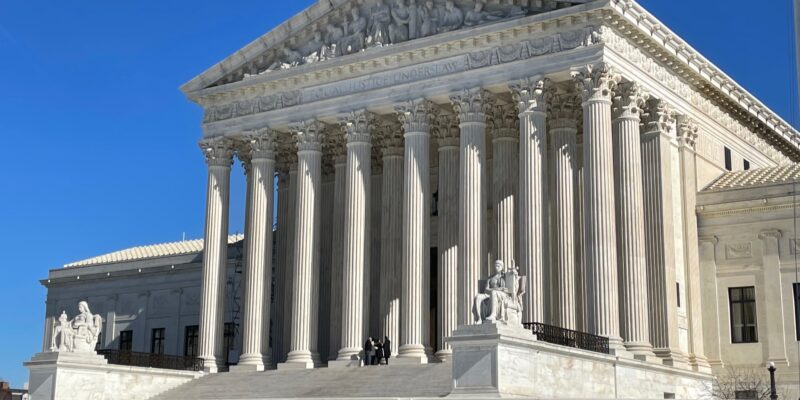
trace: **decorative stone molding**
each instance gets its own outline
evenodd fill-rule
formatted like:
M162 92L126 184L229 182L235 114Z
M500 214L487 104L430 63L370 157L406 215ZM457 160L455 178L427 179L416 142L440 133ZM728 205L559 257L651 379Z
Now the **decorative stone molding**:
M782 237L782 232L778 229L765 229L767 230L762 230L758 235L758 239L764 240L768 238L772 238L778 240Z
M456 115L441 112L436 115L434 132L438 140L439 148L446 146L451 147L458 147L459 145L460 128L458 124L458 119Z
M734 243L726 244L725 251L726 259L731 260L752 258L752 247L750 242L743 242L741 243Z
M240 159L243 155L252 159L263 159L274 160L276 147L277 133L269 128L263 128L249 132L243 137L244 151L236 154Z
M340 123L344 132L347 143L354 143L358 142L367 143L371 143L370 132L370 126L372 123L373 115L365 109L353 111L346 117L342 119Z
M671 124L675 121L674 114L670 105L661 99L655 98L650 98L645 102L643 112L641 116L641 121L644 126L641 134L647 134L655 132L659 132L662 134L666 134L669 132Z
M518 112L516 104L509 103L507 104L495 104L492 108L490 121L491 129L491 133L494 139L510 140L515 141L519 141L519 123Z
M581 97L574 93L558 93L553 95L551 100L547 102L549 115L548 120L552 129L568 128L577 129L580 120L582 116Z
M542 113L546 112L548 100L552 96L553 92L552 82L547 78L537 76L520 80L509 85L514 100L517 104L519 113L522 114L538 112Z
M222 137L217 137L215 138L204 139L199 142L199 145L205 157L206 162L208 166L226 166L228 167L232 166L234 149L233 148L233 143L230 139Z
M600 63L593 65L588 65L571 72L571 75L574 79L577 91L580 93L584 102L593 101L599 101L610 102L613 96L620 78L608 63Z
M298 151L321 151L322 138L324 135L325 125L319 121L313 120L309 120L291 125L290 129L297 140L297 147Z
M641 112L649 96L639 84L635 82L625 82L619 84L617 87L616 95L613 99L612 114L615 119L634 119L639 120L641 117Z
M677 136L678 142L681 146L685 146L694 149L697 141L699 128L695 121L691 118L683 116L678 117L677 132Z
M458 117L460 124L479 123L486 123L486 117L494 103L494 95L484 89L480 88L466 89L461 93L450 97L454 110Z
M425 99L416 99L405 103L396 107L398 118L403 127L404 133L417 132L429 132L429 126L433 117L432 111L434 107L433 103Z

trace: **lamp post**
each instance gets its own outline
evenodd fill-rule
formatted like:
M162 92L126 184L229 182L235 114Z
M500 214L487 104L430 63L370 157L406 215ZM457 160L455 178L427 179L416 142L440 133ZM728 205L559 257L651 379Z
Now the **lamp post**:
M774 400L779 398L778 397L776 389L775 374L776 368L774 362L769 362L768 366L768 370L770 374L770 399Z

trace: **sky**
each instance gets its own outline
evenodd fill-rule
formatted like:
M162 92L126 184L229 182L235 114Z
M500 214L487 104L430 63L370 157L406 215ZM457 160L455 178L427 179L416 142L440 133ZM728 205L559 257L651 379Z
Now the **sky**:
M6 151L0 157L3 184L0 193L0 376L20 388L29 374L21 364L41 349L45 291L39 282L49 271L69 262L133 246L202 237L204 220L206 168L196 142L200 136L201 111L178 90L180 85L311 4L313 0L191 0L118 0L114 1L0 0L0 138ZM735 80L790 122L795 122L796 114L792 13L790 0L639 0L641 4ZM231 232L243 231L244 179L238 164L232 173Z

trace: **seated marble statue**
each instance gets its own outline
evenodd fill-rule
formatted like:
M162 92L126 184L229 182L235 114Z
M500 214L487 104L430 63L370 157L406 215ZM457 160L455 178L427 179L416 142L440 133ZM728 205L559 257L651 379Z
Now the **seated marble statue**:
M79 314L73 320L69 321L65 310L61 315L55 324L53 330L50 350L56 352L94 353L95 349L102 326L102 316L92 314L86 301L82 301L78 303Z
M524 279L520 279L517 267L506 268L503 261L498 259L495 263L495 274L487 279L482 293L477 294L474 298L472 310L475 322L479 324L500 322L509 324L522 325L522 297L525 292Z
M494 21L498 20L503 18L501 16L495 15L488 13L484 10L484 4L481 0L477 0L475 4L474 8L466 12L464 19L464 26L469 27L476 26L487 22Z
M464 23L464 13L456 6L452 0L445 0L445 7L440 14L440 24L437 30L440 33L452 31L461 28Z

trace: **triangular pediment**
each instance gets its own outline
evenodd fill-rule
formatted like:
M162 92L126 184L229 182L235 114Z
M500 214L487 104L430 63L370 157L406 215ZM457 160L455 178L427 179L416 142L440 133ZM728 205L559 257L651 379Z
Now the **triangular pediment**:
M375 48L384 47L482 25L519 18L584 3L591 0L321 0L316 3L185 84L182 88L185 93L241 81L250 77L349 56Z

